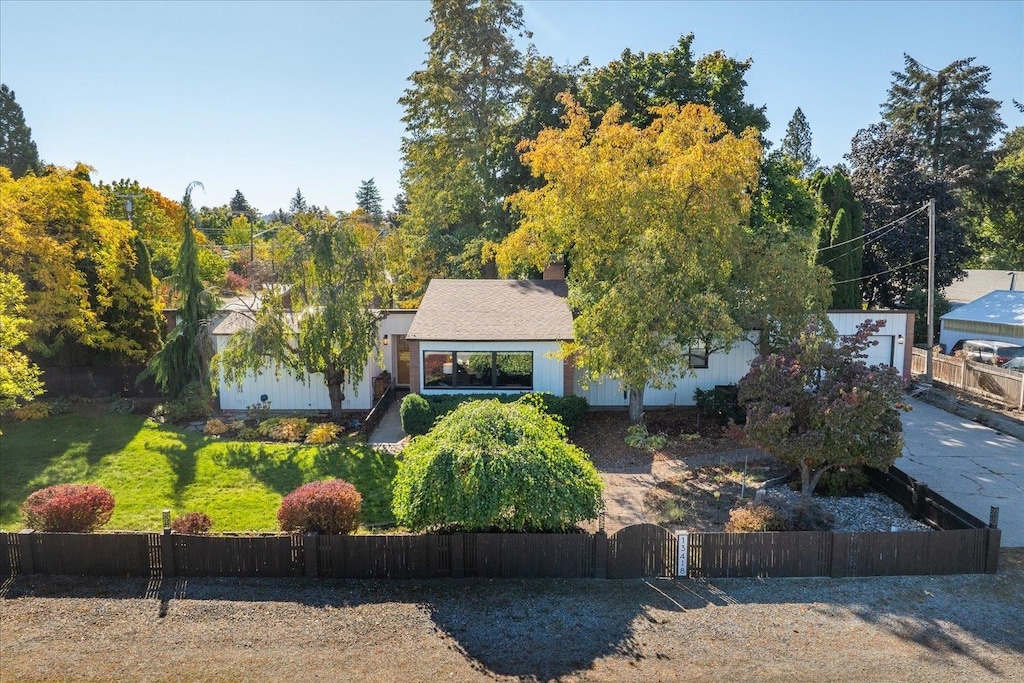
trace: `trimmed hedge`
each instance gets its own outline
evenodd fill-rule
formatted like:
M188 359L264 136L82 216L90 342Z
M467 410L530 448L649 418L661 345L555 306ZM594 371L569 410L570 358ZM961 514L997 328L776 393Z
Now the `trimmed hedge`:
M282 531L317 532L327 534L348 534L357 529L360 522L362 496L351 483L341 479L309 482L283 497L278 513L278 521Z
M569 429L573 428L580 420L590 407L585 398L574 396L559 397L549 393L529 393L527 394L446 394L425 396L418 394L409 394L403 401L400 409L403 431L410 436L419 436L427 433L439 419L447 415L466 402L488 400L497 400L502 403L510 403L520 401L527 397L538 397L543 404L545 412L557 418Z

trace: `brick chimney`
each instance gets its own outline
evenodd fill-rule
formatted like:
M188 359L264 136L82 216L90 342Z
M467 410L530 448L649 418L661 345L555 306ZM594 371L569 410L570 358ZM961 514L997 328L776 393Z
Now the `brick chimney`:
M566 273L564 261L560 255L552 254L548 265L545 267L542 278L544 280L565 280Z

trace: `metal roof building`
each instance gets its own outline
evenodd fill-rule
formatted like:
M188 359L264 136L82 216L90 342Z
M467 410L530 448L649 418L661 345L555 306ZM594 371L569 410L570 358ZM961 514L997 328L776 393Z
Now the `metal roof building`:
M960 339L980 339L1009 342L1024 345L1024 291L1010 291L1002 290L991 292L942 316L940 320L941 325L940 342L948 351Z

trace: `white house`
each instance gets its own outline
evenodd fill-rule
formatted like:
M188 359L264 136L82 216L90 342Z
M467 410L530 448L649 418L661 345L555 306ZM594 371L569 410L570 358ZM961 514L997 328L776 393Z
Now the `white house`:
M549 267L543 280L431 280L418 310L387 310L380 327L379 347L382 358L369 358L359 387L345 387L345 409L370 409L373 400L372 379L387 369L398 386L423 394L548 392L560 396L573 394L585 397L592 407L627 407L629 398L615 379L586 383L582 372L556 356L562 342L573 339L572 314L567 301L567 285L560 265ZM737 382L745 375L757 353L757 332L753 332L727 352L708 353L701 347L690 348L690 369L669 388L647 388L644 399L646 407L694 404L694 391ZM242 409L266 396L273 408L285 410L326 410L330 405L321 375L313 375L305 382L284 373L277 379L271 369L247 380L241 388L229 387L221 380L221 408ZM852 335L863 319L882 319L887 324L872 338L877 344L869 349L867 363L896 366L909 380L914 313L902 311L834 311L828 316L841 335ZM246 318L229 315L213 329L218 352Z
M262 400L269 401L273 410L330 410L330 401L322 373L312 373L302 380L283 370L277 377L269 364L260 375L249 375L240 387L227 384L222 375L219 380L220 407L224 410L241 410ZM402 343L415 315L414 310L389 310L381 312L384 316L380 323L379 336L380 356L371 355L367 360L361 381L357 384L346 384L344 388L345 400L342 405L345 410L369 410L373 404L373 379L387 369L401 385L403 378L408 385L408 347L405 348L404 367L402 363ZM249 323L249 317L237 311L226 311L212 329L216 353L220 353L226 346L231 336Z

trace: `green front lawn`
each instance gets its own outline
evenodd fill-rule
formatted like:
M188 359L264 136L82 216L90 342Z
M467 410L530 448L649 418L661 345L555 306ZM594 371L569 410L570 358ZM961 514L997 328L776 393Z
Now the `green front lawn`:
M391 521L391 482L396 470L394 457L351 440L330 446L308 446L226 441L163 425L139 416L110 414L97 416L65 415L21 423L5 423L0 438L0 528L13 531L23 527L18 507L32 491L57 483L97 483L110 489L117 501L113 517L105 529L130 530L160 530L162 509L169 508L173 516L192 511L205 512L214 520L214 531L276 531L276 513L282 496L308 481L340 477L352 483L363 496L363 524L381 524Z

